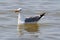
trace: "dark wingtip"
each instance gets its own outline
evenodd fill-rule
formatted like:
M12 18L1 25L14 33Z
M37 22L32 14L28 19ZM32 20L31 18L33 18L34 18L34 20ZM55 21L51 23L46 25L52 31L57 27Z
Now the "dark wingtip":
M47 13L44 13L39 16L43 16Z
M39 19L43 17L46 13L42 13L39 18Z

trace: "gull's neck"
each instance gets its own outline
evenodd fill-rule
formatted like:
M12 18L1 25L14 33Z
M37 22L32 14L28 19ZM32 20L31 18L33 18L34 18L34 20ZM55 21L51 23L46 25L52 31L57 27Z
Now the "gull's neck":
M23 24L24 22L21 17L22 17L21 13L18 13L18 24Z
M18 19L20 19L21 18L21 14L19 12L18 14Z
M18 14L18 24L20 24L21 20L21 16L19 12Z

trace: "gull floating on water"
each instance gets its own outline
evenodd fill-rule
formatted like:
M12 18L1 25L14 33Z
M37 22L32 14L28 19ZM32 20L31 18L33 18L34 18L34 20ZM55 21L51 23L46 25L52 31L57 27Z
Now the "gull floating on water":
M45 15L45 13L40 14L39 16L35 16L33 17L33 16L31 16L27 18L27 17L25 17L21 15L22 8L19 8L15 10L16 13L18 13L18 27L17 28L18 28L18 30L20 33L19 34L21 34L21 35L25 33L23 33L23 26L24 28L27 32L37 32L38 31L38 24L36 23ZM24 17L24 18L23 17ZM22 20L23 19L23 20Z
M41 14L41 15L33 17L32 16L27 18L25 18L24 22L22 22L21 17L21 13L20 13L22 10L22 8L19 8L14 11L17 12L18 12L18 24L25 23L30 23L34 22L32 23L37 22L46 14L44 13Z

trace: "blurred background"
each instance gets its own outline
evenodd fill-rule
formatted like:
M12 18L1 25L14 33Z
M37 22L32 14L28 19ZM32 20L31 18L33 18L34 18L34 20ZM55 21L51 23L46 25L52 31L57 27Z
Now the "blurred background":
M0 0L0 40L26 40L24 39L19 37L20 36L16 33L18 33L17 28L17 14L13 11L12 10L19 8L20 8L24 9L22 10L22 14L21 15L27 16L34 15L38 15L44 12L46 12L47 13L44 18L43 18L39 21L40 25L39 24L40 28L39 27L41 35L40 33L39 35L40 37L39 38L35 38L31 39L32 38L25 39L27 40L60 40L60 0ZM25 37L27 37L26 35Z

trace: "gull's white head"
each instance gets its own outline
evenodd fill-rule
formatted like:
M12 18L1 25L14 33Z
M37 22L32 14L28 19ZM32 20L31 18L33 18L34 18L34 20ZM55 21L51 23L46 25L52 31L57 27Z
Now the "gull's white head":
M15 10L15 12L19 12L23 9L21 8L19 8Z
M20 11L23 9L21 8L16 9Z

